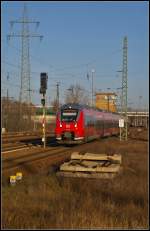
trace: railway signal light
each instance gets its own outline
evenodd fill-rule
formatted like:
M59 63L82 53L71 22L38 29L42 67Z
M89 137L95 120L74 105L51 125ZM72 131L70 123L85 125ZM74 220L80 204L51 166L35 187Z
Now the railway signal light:
M45 99L43 99L45 98L41 99L41 103L44 107L45 105Z
M40 93L42 94L46 94L47 87L47 83L48 77L47 73L41 73L40 76L41 80L40 78Z

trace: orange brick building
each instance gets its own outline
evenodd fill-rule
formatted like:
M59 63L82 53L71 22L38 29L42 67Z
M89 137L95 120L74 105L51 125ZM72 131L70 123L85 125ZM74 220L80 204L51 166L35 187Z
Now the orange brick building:
M96 93L96 95L95 106L100 109L102 109L107 111L116 112L117 110L116 105L115 101L116 103L116 96L118 96L114 93L110 93L105 92L101 93Z

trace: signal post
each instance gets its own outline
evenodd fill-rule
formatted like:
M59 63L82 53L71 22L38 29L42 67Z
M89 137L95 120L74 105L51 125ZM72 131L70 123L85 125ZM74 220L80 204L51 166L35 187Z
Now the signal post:
M40 86L40 94L44 95L43 96L42 100L41 98L41 103L43 107L43 120L42 124L43 130L43 136L42 140L44 143L44 149L46 146L46 115L45 111L46 113L45 108L45 98L47 86L48 77L47 73L41 73L40 78L41 78L40 81L41 85Z
M122 130L124 127L124 119L120 118L119 121L120 135L120 142L122 139Z

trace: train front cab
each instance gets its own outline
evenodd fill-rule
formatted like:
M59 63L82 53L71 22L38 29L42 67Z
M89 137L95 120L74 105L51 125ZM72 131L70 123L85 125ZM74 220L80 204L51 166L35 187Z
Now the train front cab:
M74 109L70 108L72 109L67 109L61 110L57 113L56 124L55 135L56 133L56 139L58 143L62 144L66 143L67 144L76 144L81 143L84 141L84 137L83 120L83 113L81 110L77 109Z

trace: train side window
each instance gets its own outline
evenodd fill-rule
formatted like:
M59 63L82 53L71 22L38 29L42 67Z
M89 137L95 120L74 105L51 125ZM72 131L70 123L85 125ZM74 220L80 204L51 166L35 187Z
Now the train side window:
M85 126L90 126L90 116L86 115L85 118Z

